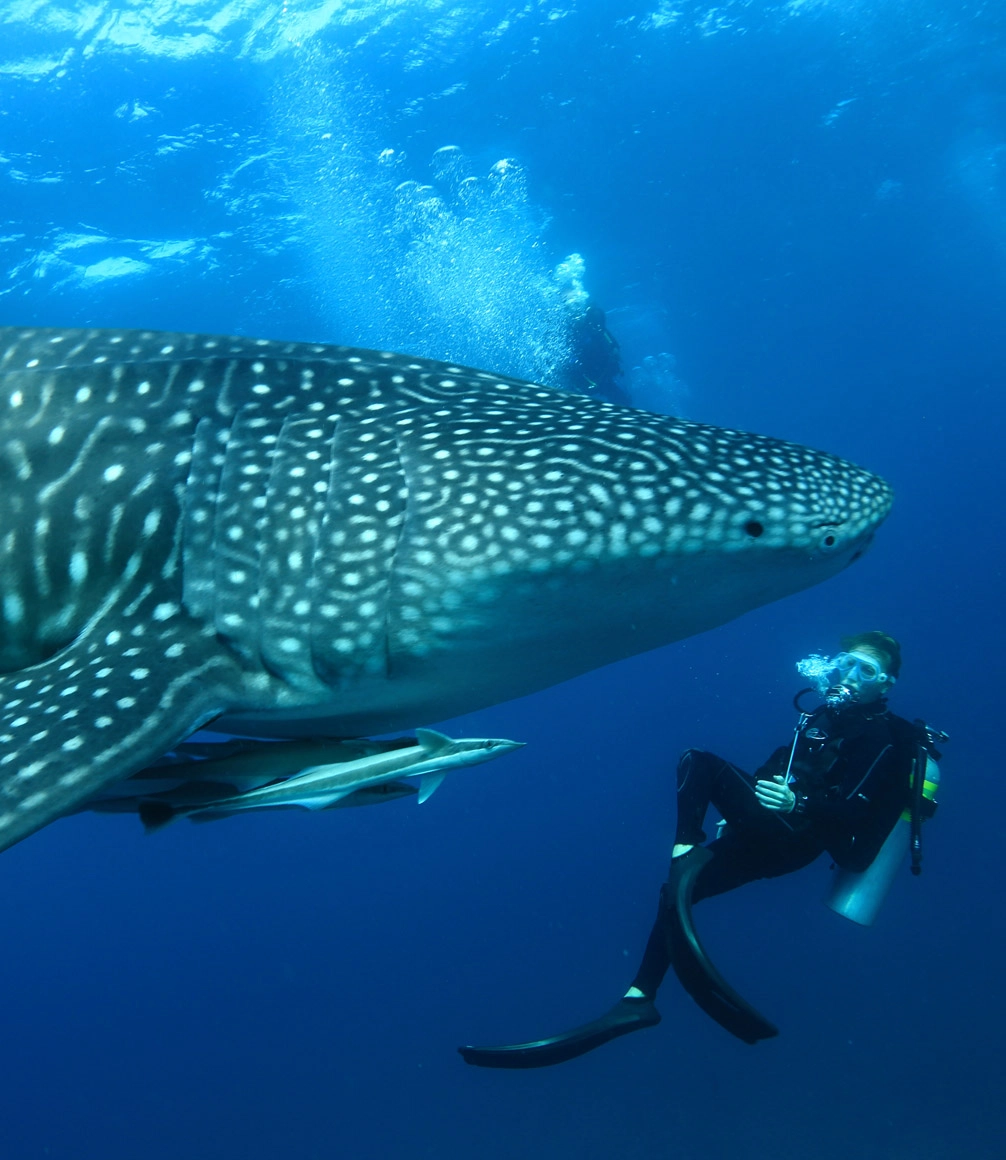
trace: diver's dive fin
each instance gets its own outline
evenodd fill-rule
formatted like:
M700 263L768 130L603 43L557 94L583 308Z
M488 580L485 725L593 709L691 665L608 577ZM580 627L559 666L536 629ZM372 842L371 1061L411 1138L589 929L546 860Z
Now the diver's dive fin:
M697 846L685 855L672 860L670 874L662 890L662 898L666 911L667 946L673 968L683 987L703 1011L733 1035L749 1044L778 1035L778 1029L734 991L718 971L707 955L696 933L692 918L692 896L697 876L713 856L706 848Z
M619 1036L658 1024L661 1018L651 999L644 998L634 999L624 998L602 1017L564 1033L544 1039L518 1044L493 1047L464 1046L457 1049L467 1064L492 1068L527 1069L558 1064L584 1054Z

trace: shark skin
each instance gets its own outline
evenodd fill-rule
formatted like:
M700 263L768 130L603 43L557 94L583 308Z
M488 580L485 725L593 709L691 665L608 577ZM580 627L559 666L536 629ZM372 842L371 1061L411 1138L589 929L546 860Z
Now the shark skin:
M0 328L0 848L7 847L155 761L204 724L261 737L352 737L410 729L533 692L604 664L698 633L833 576L862 554L892 504L885 481L836 457L778 440L641 412L476 370L395 354L313 344L154 332Z

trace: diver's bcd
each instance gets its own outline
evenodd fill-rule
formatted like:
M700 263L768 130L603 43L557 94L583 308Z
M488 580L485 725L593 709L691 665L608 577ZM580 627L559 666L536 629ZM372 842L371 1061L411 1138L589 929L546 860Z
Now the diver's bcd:
M921 821L932 816L936 808L935 796L940 780L939 760L941 755L934 747L935 740L947 740L947 735L916 722L919 731L912 773L912 806L903 812L874 859L863 872L838 869L825 902L835 912L864 927L873 925L898 873L910 852L912 873L919 874L921 867Z

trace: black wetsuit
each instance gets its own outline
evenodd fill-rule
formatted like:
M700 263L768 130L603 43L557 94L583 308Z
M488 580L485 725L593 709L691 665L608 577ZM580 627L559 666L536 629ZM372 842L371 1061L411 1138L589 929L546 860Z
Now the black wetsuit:
M498 1068L534 1068L565 1062L620 1036L655 1025L661 1020L653 999L670 965L687 992L709 1016L740 1040L750 1044L778 1035L778 1029L740 996L720 974L705 953L691 920L692 902L737 888L754 879L780 876L804 867L826 850L840 867L859 872L869 866L910 800L913 765L921 735L919 729L889 712L882 700L872 704L819 710L803 723L796 745L779 748L753 777L723 759L705 751L687 750L678 764L678 821L675 842L695 848L673 861L661 894L661 904L632 990L600 1018L544 1039L487 1047L465 1045L458 1050L469 1065ZM795 809L787 814L763 808L756 797L755 782L786 772L792 750L791 786L798 797ZM709 804L716 806L727 822L725 832L705 848L702 827Z
M819 710L798 739L791 774L797 805L789 815L765 809L755 797L754 783L786 772L791 746L778 748L753 777L716 755L700 750L686 750L678 764L678 818L675 843L697 845L705 841L702 825L709 805L714 805L728 822L724 832L707 847L714 857L702 870L695 884L693 902L723 893L757 879L780 876L802 868L826 851L840 867L860 872L870 864L909 801L916 732L912 725L891 713L883 702ZM665 905L662 901L634 986L652 999L669 966Z
M631 405L628 396L616 380L622 375L619 343L607 328L604 311L592 304L570 322L570 358L563 370L560 384L563 388L578 393L598 396L607 401L626 406Z

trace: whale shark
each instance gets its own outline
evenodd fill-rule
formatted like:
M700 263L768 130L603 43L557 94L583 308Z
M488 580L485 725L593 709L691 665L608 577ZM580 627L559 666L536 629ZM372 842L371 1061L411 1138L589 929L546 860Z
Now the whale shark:
M835 575L861 555L891 507L891 489L881 478L832 455L775 439L642 412L484 371L398 354L319 344L148 331L0 328L0 850L145 768L210 721L221 731L264 738L355 737L416 728L527 694L598 667L703 631Z

